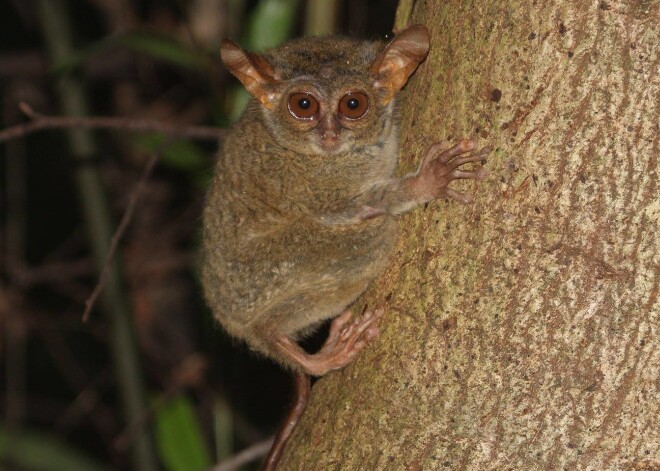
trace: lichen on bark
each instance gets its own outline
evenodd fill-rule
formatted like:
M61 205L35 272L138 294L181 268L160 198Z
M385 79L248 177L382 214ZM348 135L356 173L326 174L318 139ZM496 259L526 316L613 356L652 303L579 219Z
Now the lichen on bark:
M475 203L468 207L442 200L404 216L397 251L387 272L372 285L364 300L368 305L386 307L381 339L351 367L323 378L314 387L311 404L286 451L280 469L364 470L509 469L660 469L660 301L660 203L658 183L658 125L660 90L658 46L659 1L596 1L588 2L484 0L402 2L397 27L421 22L429 27L433 50L404 91L401 125L401 172L415 168L427 147L436 139L475 136L497 148L487 163L493 176L485 183L463 182L454 186L475 195Z

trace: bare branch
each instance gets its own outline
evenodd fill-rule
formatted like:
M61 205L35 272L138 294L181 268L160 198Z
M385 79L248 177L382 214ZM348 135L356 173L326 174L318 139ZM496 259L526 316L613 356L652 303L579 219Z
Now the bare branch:
M231 457L219 463L207 471L234 471L238 469L242 466L248 463L258 459L267 454L273 444L274 436L252 445Z
M0 131L0 143L24 137L35 132L47 129L84 128L114 129L135 132L159 132L172 137L178 137L202 140L218 140L224 137L226 130L209 126L185 126L152 120L115 117L81 117L59 116L48 116L35 112L27 103L21 102L19 107L31 121L6 128Z
M128 203L127 207L117 228L113 235L103 268L101 272L97 283L92 293L86 301L82 318L83 322L87 322L92 309L103 289L105 285L112 261L120 241L129 224L136 206L138 198L144 189L147 181L160 157L160 150L155 152L147 163Z

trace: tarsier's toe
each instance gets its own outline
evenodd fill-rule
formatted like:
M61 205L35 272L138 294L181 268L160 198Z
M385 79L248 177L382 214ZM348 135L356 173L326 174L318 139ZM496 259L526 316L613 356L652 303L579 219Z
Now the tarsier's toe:
M350 325L351 314L352 315L351 311L346 311L332 321L328 337L325 344L336 343L343 336L345 331Z
M379 333L378 324L379 324L384 312L381 308L377 310L366 312L360 316L357 316L345 329L340 335L340 342L346 350L356 353L363 349L371 341L377 337Z
M376 339L379 335L380 334L380 330L378 326L371 326L365 333L365 338L369 341Z
M345 327L342 331L340 335L340 340L344 342L355 341L360 337L363 327L368 324L371 320L371 313L367 313L363 315L355 317L352 322Z
M313 370L315 374L319 375L331 370L341 368L352 362L360 351L364 348L379 335L378 325L384 313L383 309L378 309L374 311L369 311L351 320L349 310L333 320L328 338L319 352L312 356L315 366Z

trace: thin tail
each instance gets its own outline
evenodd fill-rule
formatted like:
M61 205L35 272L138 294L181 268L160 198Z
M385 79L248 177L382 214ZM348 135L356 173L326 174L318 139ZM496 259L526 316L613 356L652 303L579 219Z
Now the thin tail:
M273 444L264 463L263 471L275 471L282 455L288 440L305 410L310 397L311 385L310 377L306 374L301 372L295 372L294 377L295 389L294 394L295 402L291 410L278 431Z

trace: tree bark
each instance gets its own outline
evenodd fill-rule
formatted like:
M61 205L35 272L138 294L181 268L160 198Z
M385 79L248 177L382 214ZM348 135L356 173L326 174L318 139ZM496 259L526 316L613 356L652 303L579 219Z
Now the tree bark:
M282 458L280 470L355 470L518 469L660 470L660 304L658 300L660 261L660 192L658 186L659 48L659 1L631 1L411 0L400 2L396 27L422 22L431 30L432 51L403 92L401 120L401 174L415 169L427 147L436 139L475 136L497 148L487 164L492 173L489 181L452 183L453 188L472 193L476 202L464 207L453 201L438 201L402 217L398 249L387 272L373 284L363 300L371 307L386 307L381 338L350 367L321 379L313 388L311 403Z

